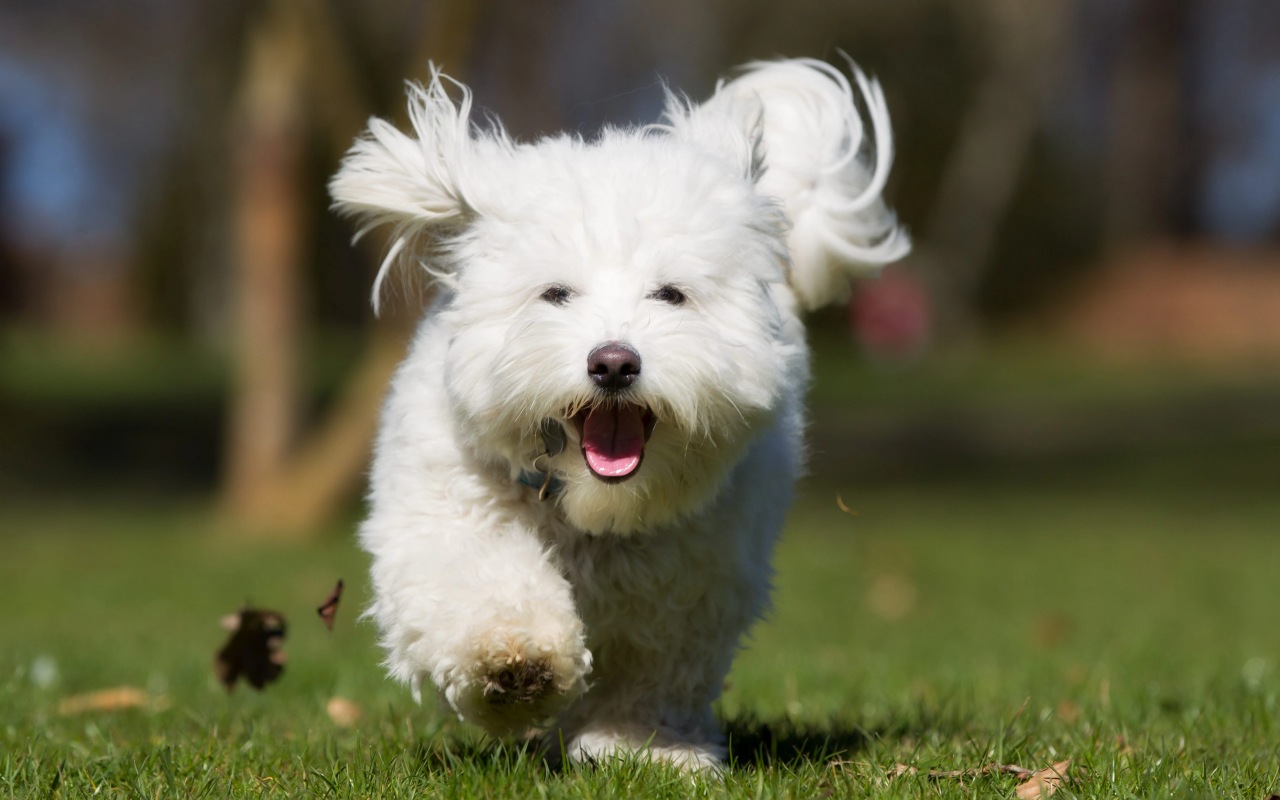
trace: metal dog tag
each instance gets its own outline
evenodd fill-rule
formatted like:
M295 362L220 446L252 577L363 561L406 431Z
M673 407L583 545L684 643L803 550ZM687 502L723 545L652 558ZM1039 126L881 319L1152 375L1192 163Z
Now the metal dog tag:
M551 418L545 418L540 425L540 433L544 444L546 455L551 458L557 455L565 449L567 443L566 434L559 422Z

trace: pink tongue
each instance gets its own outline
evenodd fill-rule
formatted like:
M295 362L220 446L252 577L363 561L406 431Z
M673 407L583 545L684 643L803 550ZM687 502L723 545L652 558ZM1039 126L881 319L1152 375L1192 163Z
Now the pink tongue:
M589 468L597 475L603 477L621 477L629 475L639 466L644 448L644 425L641 410L633 405L613 408L595 407L584 420L582 433L584 454Z

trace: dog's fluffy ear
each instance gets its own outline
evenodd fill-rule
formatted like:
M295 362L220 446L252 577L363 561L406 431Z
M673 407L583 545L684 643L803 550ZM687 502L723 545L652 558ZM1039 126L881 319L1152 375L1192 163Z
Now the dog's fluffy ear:
M850 62L856 87L839 71L826 63L810 59L750 63L737 78L719 84L713 97L696 107L673 96L668 103L667 116L672 134L695 140L736 161L756 182L759 193L779 199L792 226L787 238L792 261L790 281L802 305L811 310L846 297L850 275L870 273L910 251L910 239L881 197L893 161L892 134L887 107L879 85ZM865 106L868 126L857 108L858 97Z
M381 282L407 243L421 236L437 236L442 232L465 225L477 212L467 190L468 181L483 160L480 150L487 146L509 147L509 140L499 126L480 132L471 124L471 93L467 87L443 74L433 64L428 85L408 84L408 112L414 135L407 135L383 119L371 118L367 131L352 146L329 186L335 210L363 219L357 238L376 226L387 224L395 226L394 242L375 279L372 295L374 310L378 311ZM456 102L449 96L446 83L459 89L460 99Z

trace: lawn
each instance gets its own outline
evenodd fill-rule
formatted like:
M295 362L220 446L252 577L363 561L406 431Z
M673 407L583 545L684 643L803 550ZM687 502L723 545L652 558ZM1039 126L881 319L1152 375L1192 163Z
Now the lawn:
M383 678L371 626L355 619L367 596L364 558L351 542L352 519L308 542L264 543L216 530L199 501L7 497L0 505L0 577L8 611L0 619L0 797L690 797L1013 797L1021 779L998 765L1038 769L1069 760L1068 781L1054 797L1266 797L1280 790L1280 495L1280 437L1240 421L1196 435L1115 440L1108 432L1170 411L1131 385L1104 405L1129 410L1100 424L1076 385L1020 405L997 390L965 389L965 414L941 413L951 427L1045 426L1059 432L1065 418L1073 446L1044 451L996 444L980 450L938 433L938 414L903 377L885 380L859 407L855 391L818 398L814 477L807 481L779 551L776 608L739 658L718 709L732 738L733 763L722 777L695 779L635 761L549 772L518 746L496 744ZM218 620L246 603L282 611L289 619L285 675L261 693L242 686L229 695L213 676L213 655L226 636ZM885 423L884 453L899 452L927 429L950 443L943 469L898 460L881 471L879 451L845 452L846 443L868 439L837 424L848 410ZM141 708L75 709L86 692L131 686ZM341 576L348 590L331 634L313 611ZM338 696L363 711L355 723L340 726L325 709ZM1207 395L1187 388L1183 405Z

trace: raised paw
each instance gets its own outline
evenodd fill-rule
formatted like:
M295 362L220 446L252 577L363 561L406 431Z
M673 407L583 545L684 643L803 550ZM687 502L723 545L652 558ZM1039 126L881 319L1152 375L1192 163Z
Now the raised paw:
M534 704L550 691L554 691L554 673L549 663L541 659L530 660L520 655L514 655L509 659L507 664L495 672L489 673L486 677L483 693L484 698L492 705L527 705Z
M480 725L495 735L516 735L547 724L586 689L585 676L590 671L591 657L578 636L566 637L558 642L537 641L518 635L501 638L480 650L455 680L446 683L444 693L447 700L462 718Z

